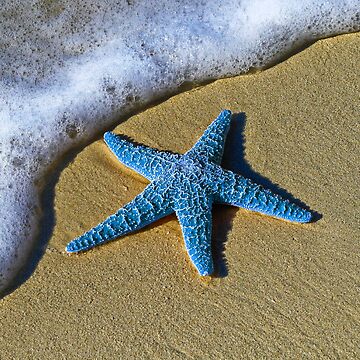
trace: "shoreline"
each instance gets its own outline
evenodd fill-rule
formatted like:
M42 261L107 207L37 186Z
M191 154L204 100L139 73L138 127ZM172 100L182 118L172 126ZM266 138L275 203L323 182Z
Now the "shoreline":
M36 220L39 226L33 229L35 233L43 234L43 217L47 223L54 222L52 217L47 213L52 211L52 206L47 206L53 201L54 183L59 178L61 173L75 158L79 153L92 143L102 139L103 132L114 128L114 125L95 132L92 136L78 144L72 146L50 164L35 181L42 185L38 185L43 189L38 192L40 199L46 199L40 201L40 211L45 211L45 216L38 216ZM45 235L33 236L34 244L29 254L25 255L27 259L35 258L35 261L29 260L25 261L13 279L0 293L0 298L6 296L24 283L32 274L43 254L43 250L37 250L47 244L49 237L49 230L46 228ZM211 84L219 79L209 79L207 80L190 83L190 82L185 83L175 90L170 91L161 95L157 98L148 102L126 106L123 114L117 117L118 125L124 122L128 119L152 108L182 93L195 90ZM300 47L297 45L285 52L280 58L276 58L266 67L259 69L252 68L247 72L237 76L251 76L268 70L286 61L290 58L314 45L316 42L341 36L357 34L353 32L348 34L341 34L329 36L322 39L306 40ZM232 79L233 75L222 79Z
M174 97L186 92L195 91L211 84L219 80L233 79L234 75L220 79L210 79L199 82L189 82L185 83L178 88L160 96L154 100L140 104L135 104L126 110L124 114L117 117L117 125L108 127L104 130L99 130L88 139L76 145L65 151L61 158L56 158L45 170L39 181L38 185L41 189L39 192L40 203L42 215L39 218L39 227L34 231L41 235L34 236L34 244L31 251L27 256L27 259L8 286L0 292L0 300L4 297L10 294L25 283L32 275L43 255L45 251L53 230L55 221L54 217L54 199L55 185L58 181L63 170L71 164L79 153L96 141L101 141L104 132L112 130L133 117L153 108ZM354 32L346 34L341 34L329 36L311 41L305 41L302 46L295 46L282 56L270 63L266 67L259 69L252 68L248 72L240 74L234 77L252 76L268 70L284 62L315 44L316 42L341 36L354 34ZM305 205L291 195L265 181L263 185L279 191L300 205ZM49 225L44 228L44 223ZM319 215L315 213L316 219Z
M225 265L225 274L207 282L200 281L186 256L179 226L174 216L141 231L79 256L65 256L64 247L69 240L100 221L142 190L147 181L117 163L100 140L86 147L62 172L55 191L56 224L45 254L31 278L2 301L1 314L3 329L0 333L1 345L6 357L25 358L29 354L38 358L56 358L56 353L71 358L93 354L107 358L117 355L135 357L137 352L160 358L212 357L229 358L260 356L270 357L303 354L328 357L356 355L356 320L359 316L354 280L356 276L356 216L352 209L356 204L346 189L355 187L356 180L351 171L359 154L352 145L357 140L352 121L358 114L354 105L357 87L350 79L358 79L359 34L350 34L320 41L281 63L260 73L220 80L175 96L130 118L114 130L150 146L184 153L192 145L222 107L246 113L246 121L232 128L227 158L228 166L238 166L239 156L244 161L239 170L286 191L324 215L321 220L309 226L299 226L227 207L217 207L214 212L214 247L219 267ZM80 335L81 343L72 343Z

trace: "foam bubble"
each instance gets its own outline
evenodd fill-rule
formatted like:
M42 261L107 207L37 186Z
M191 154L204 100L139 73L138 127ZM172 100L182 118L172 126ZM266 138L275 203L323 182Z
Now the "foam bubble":
M71 147L114 124L116 116L127 113L130 109L176 89L185 82L198 81L244 73L251 69L268 66L298 46L318 38L359 29L359 0L297 1L293 0L193 1L147 1L55 0L3 0L0 15L1 40L0 77L0 287L4 289L22 266L36 239L39 214L39 195L46 172L52 163Z

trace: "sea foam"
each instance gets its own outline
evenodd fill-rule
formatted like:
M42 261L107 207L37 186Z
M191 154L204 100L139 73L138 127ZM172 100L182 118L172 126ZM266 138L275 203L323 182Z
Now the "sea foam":
M254 68L259 69L269 66L304 44L320 38L346 32L359 31L359 0L319 0L305 1L289 0L155 1L49 0L3 0L0 12L0 200L0 291L8 286L28 258L39 232L40 194L45 182L45 175L57 159L69 149L87 141L96 133L114 125L119 115L125 115L135 107L174 91L186 82L197 82L244 73Z

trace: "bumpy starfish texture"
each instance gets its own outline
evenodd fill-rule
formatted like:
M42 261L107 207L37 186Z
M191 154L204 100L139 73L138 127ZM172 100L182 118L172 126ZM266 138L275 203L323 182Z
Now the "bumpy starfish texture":
M201 276L211 275L214 269L211 251L212 207L213 203L228 204L294 222L305 223L311 220L312 214L308 211L241 176L225 169L220 166L223 154L226 136L230 126L231 114L230 110L224 110L210 125L202 136L190 150L183 155L171 153L133 144L110 132L105 133L104 140L120 162L141 174L152 182L138 196L104 221L68 244L65 250L70 253L84 251L96 246L137 230L165 216L175 212L182 228L186 249L191 260Z

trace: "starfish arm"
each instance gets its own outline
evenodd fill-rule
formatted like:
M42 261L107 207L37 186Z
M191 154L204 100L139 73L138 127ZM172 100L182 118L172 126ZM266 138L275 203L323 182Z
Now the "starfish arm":
M311 221L312 216L311 212L306 210L295 204L287 200L267 189L265 189L261 186L250 181L250 180L229 171L224 171L224 180L220 187L217 197L216 202L228 204L240 207L293 222L304 223Z
M158 150L142 145L136 145L111 132L106 132L104 135L104 140L105 142L121 163L136 171L151 181L153 181L168 169L169 169L172 164L180 158L180 155Z
M173 212L170 206L170 201L167 195L167 182L160 183L152 182L137 196L130 202L120 209L114 214L110 216L104 221L79 237L70 242L66 247L66 251L70 253L84 251L96 246L114 239L123 235L137 230Z
M212 205L212 201L204 197L198 197L194 197L185 199L177 203L176 214L180 223L185 243L185 247L192 262L201 276L211 275L214 270L211 248L212 220L212 214L211 209Z
M195 144L188 152L188 155L192 153L202 155L207 157L211 161L216 163L220 165L222 158L224 150L225 142L228 131L230 127L231 119L231 111L227 110L223 110L220 114L211 124L206 130L199 140Z

